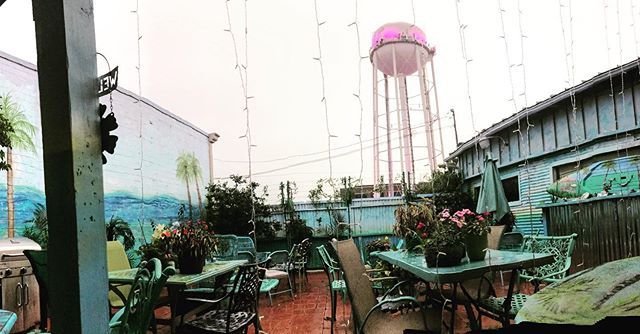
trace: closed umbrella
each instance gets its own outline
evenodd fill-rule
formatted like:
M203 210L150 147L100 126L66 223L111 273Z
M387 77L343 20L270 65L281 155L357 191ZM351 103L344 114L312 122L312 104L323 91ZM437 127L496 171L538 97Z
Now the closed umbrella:
M485 158L485 166L482 178L476 212L480 213L487 212L495 212L495 216L496 220L500 221L504 215L508 213L510 209L502 184L501 179L494 160L489 157Z

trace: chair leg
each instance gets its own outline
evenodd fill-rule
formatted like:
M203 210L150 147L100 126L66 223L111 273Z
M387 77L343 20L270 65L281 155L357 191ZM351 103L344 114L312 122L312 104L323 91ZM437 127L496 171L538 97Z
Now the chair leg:
M268 291L269 303L270 306L272 306L272 296L271 291Z
M501 286L504 286L503 271L500 271Z
M331 308L332 306L331 315L331 332L329 333L333 334L334 332L334 328L336 320L337 300L337 290L336 292L335 290L331 292Z
M255 334L259 334L260 330L259 318L257 314L256 314L254 322L254 326Z

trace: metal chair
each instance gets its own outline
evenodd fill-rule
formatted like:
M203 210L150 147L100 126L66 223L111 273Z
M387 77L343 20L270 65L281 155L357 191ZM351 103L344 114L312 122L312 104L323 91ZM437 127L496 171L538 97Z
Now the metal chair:
M236 239L237 249L238 253L243 252L248 252L252 253L255 258L256 252L256 251L254 243L252 238L247 236L237 236Z
M558 281L566 276L570 268L572 255L577 235L576 233L566 236L525 236L522 244L521 251L525 252L548 253L554 254L555 261L553 263L519 271L518 281L525 280L531 282L534 286L534 291L537 292L541 283L550 283ZM513 295L510 305L505 305L505 297L496 297L494 291L491 296L485 299L479 300L478 310L479 314L478 319L480 324L480 317L484 315L502 322L503 326L509 326L510 319L514 319L518 312L527 300L528 294L518 293Z
M439 331L440 311L435 309L427 309L419 304L413 296L405 295L395 298L386 298L390 293L398 291L402 292L401 287L407 283L406 281L398 283L384 295L381 302L377 302L372 288L372 284L367 275L358 250L353 239L332 242L343 273L347 288L347 292L352 306L352 314L355 321L354 325L355 333L380 334L396 334L405 333L409 330L419 331L432 330ZM414 305L410 308L418 308L417 312L402 312L398 315L391 315L382 311L382 307L390 303L409 303ZM432 322L437 326L428 327Z
M328 284L331 300L331 316L329 319L331 322L331 333L334 334L334 327L336 319L337 295L340 292L344 301L346 293L346 284L342 277L338 263L331 258L324 245L322 245L316 248L322 261L323 267L328 279Z
M261 280L264 274L264 269L260 268L257 264L249 264L241 266L232 287L225 296L216 300L211 300L195 298L190 300L214 304L219 304L226 300L228 308L212 310L180 326L178 330L181 333L245 333L250 324L254 325L255 333L259 334L259 328L258 303Z
M155 304L167 280L170 276L175 274L175 269L170 266L163 270L160 260L153 258L149 262L143 261L140 265L123 308L120 309L112 318L109 324L112 333L122 333L139 334L146 333L154 314Z
M512 251L518 251L521 249L524 237L520 232L514 231L516 232L510 232L504 233L500 240L499 244L497 249L501 250ZM503 275L504 271L500 271L501 286L504 286L504 280Z
M217 235L214 237L218 240L218 244L211 255L212 258L220 260L231 260L235 259L238 255L238 237L234 235Z
M310 253L311 255L311 241L307 238L302 240L296 249L296 251L289 255L293 257L292 267L290 270L294 271L297 274L294 277L294 286L296 286L295 278L297 277L299 280L300 291L302 291L305 282L308 282L307 269Z
M291 280L291 274L290 270L293 265L293 258L288 251L281 250L270 253L267 257L271 259L271 265L267 269L265 273L265 279L269 279L286 280L289 288L279 291L273 293L271 289L268 294L271 302L272 300L272 296L289 292L291 298L294 298L293 291L293 286ZM293 249L297 249L296 245Z

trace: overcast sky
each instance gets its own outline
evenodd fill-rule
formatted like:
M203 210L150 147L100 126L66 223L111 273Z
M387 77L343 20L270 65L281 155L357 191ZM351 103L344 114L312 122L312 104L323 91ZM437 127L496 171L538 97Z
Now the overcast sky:
M348 176L358 178L362 165L364 182L372 183L372 168L372 68L368 58L360 62L359 57L368 55L372 32L385 23L400 21L414 23L425 31L429 45L436 46L435 66L446 151L451 152L455 146L449 109L456 109L460 141L466 141L479 131L514 113L508 71L511 67L517 110L530 105L609 68L637 58L638 42L634 35L633 19L639 22L640 1L616 1L584 0L572 2L570 20L569 1L561 1L567 52L574 50L566 65L559 1L520 0L521 22L517 10L518 1L502 1L508 56L507 60L498 2L464 0L459 3L461 20L464 25L469 65L469 84L475 130L472 126L455 1L399 0L359 0L358 7L359 46L355 26L349 26L356 18L356 0L317 0L320 29L330 132L337 137L331 138L333 177ZM305 199L316 179L329 177L326 125L320 68L314 57L319 57L314 0L247 0L248 62L245 58L244 19L244 0L230 0L230 17L237 44L240 63L247 65L251 123L255 180L268 187L274 196L280 181L296 181L299 187L298 198ZM248 173L246 142L241 136L245 133L244 99L235 60L233 43L229 33L225 0L140 0L140 27L141 87L142 95L208 132L217 132L221 136L214 149L216 177ZM112 66L120 66L120 86L138 93L135 0L94 0L97 50L107 56ZM8 0L0 9L0 50L31 62L36 63L35 40L30 1ZM363 162L359 151L360 107L354 93L358 91L359 72L362 78L360 87L363 104ZM106 72L106 65L99 59L99 72ZM521 45L520 23L526 37Z

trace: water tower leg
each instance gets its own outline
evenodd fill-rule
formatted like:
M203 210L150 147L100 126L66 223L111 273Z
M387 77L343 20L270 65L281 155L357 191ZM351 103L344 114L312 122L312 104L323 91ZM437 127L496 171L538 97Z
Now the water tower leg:
M393 159L391 141L391 126L390 121L389 88L388 77L385 73L384 77L385 93L385 109L386 123L387 145L387 152L388 174L388 196L393 197L395 192L394 191L393 168Z
M398 81L397 67L396 52L395 45L392 45L392 53L394 85L394 91L396 99L396 111L398 131L398 144L399 148L400 164L401 172L404 173L405 169L404 165L403 146L403 125L401 121L402 108L400 102L399 84Z
M405 169L409 175L414 175L414 169L412 134L408 101L406 78L404 75L400 75L397 79L399 86L399 97L401 108L402 124L404 152Z
M378 107L378 89L377 68L374 63L373 68L373 134L373 138L374 142L373 145L374 151L373 155L374 169L374 177L373 184L374 186L373 197L376 198L380 196L380 193L376 191L378 184L380 176L379 134L379 129L378 120L379 116Z
M432 126L433 122L431 112L428 87L426 82L425 67L420 62L420 54L418 48L416 48L416 57L418 64L418 74L420 85L420 89L422 100L422 107L424 116L425 130L427 142L427 150L429 163L431 172L435 171L437 167L435 160L435 151L434 146L435 146Z

